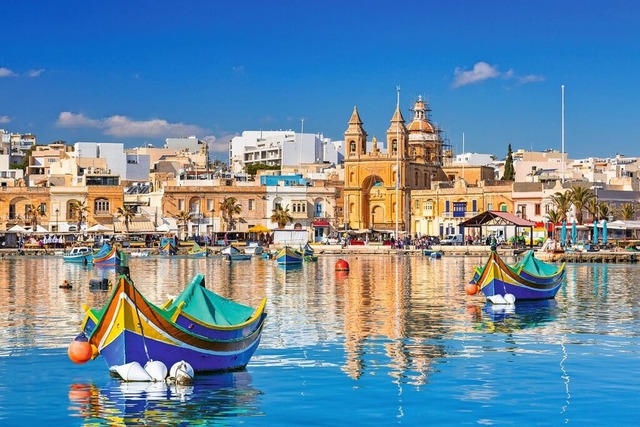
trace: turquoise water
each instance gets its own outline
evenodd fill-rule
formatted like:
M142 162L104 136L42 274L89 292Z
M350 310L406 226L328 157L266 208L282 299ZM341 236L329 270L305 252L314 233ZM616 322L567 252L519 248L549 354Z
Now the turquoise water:
M268 320L260 347L244 372L196 377L195 386L177 389L158 384L126 384L110 377L101 358L80 366L69 362L65 349L77 332L82 315L81 303L100 307L109 294L88 289L89 278L114 277L114 271L64 264L61 259L25 257L0 261L0 425L7 426L41 423L48 426L103 425L361 425L572 425L634 424L640 406L637 402L640 318L638 288L640 265L568 265L566 282L554 301L537 304L518 303L514 312L497 311L486 305L482 296L465 296L464 288L473 267L483 259L445 257L439 261L423 257L346 256L352 270L347 274L334 272L336 257L320 255L319 261L288 271L260 259L232 264L218 257L200 260L155 258L130 260L132 278L148 299L159 304L177 293L196 272L206 273L208 287L221 294L254 306L265 294L268 298ZM70 291L57 288L66 278L75 286Z

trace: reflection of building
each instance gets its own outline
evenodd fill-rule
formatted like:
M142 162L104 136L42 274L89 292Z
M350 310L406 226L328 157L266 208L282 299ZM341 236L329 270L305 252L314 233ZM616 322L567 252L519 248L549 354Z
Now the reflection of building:
M386 135L387 151L383 152L379 149L377 138L373 138L371 151L367 152L367 134L355 107L345 133L345 164L344 217L345 225L355 229L395 230L397 220L399 230L409 230L409 203L412 190L430 188L432 182L447 179L442 170L444 152L441 131L429 122L427 103L420 98L414 104L412 121L405 127L405 122L398 105Z

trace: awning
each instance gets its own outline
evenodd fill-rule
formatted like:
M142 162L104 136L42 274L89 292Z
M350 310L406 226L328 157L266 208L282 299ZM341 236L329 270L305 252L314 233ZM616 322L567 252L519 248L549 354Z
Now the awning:
M153 222L149 221L138 221L134 220L129 224L128 231L130 233L152 233L156 231L156 228ZM123 221L115 221L115 228L116 232L127 232L127 229Z
M326 227L330 227L330 225L328 221L314 221L312 224L313 227L318 228Z

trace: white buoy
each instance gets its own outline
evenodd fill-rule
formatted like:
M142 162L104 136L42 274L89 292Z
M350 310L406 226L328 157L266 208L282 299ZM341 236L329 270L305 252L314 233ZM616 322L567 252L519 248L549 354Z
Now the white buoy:
M190 364L184 361L180 361L175 363L170 369L169 374L169 378L173 380L177 384L183 385L187 385L192 383L194 378L194 371Z
M487 298L494 304L499 304L497 305L507 304L506 300L505 299L502 295L498 294L490 296L487 296Z
M504 298L506 303L511 305L515 304L515 300L516 301L515 295L507 293L507 294L504 295Z
M125 381L144 381L148 382L153 380L152 379L148 372L137 362L133 362L123 365L114 366L115 369L119 376Z
M168 370L164 363L160 361L156 361L150 360L152 361L147 362L144 367L145 371L149 374L153 381L163 381L167 378Z

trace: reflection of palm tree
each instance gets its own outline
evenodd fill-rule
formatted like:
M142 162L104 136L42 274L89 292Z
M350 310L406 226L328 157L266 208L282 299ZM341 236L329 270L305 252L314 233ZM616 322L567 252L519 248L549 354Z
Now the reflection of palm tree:
M77 230L79 233L81 226L85 219L89 209L84 202L74 201L71 206L72 217L74 215L76 220L77 226Z
M231 230L235 228L235 220L233 216L242 212L242 208L240 204L237 203L237 199L232 196L230 197L226 197L220 204L220 209L221 215L224 221L227 225L227 230Z
M286 223L292 222L293 218L289 212L288 206L283 209L280 205L276 205L276 209L273 209L272 214L270 218L272 222L276 222L278 224L278 228L282 229L288 224Z
M182 225L185 231L186 234L187 232L187 227L188 223L192 221L194 215L195 214L184 211L179 211L178 213L173 215L173 216L178 222L178 223Z
M129 225L131 224L132 220L135 216L135 208L131 206L126 206L122 207L117 208L117 216L118 218L122 218L124 221L125 226L127 234L129 233Z

